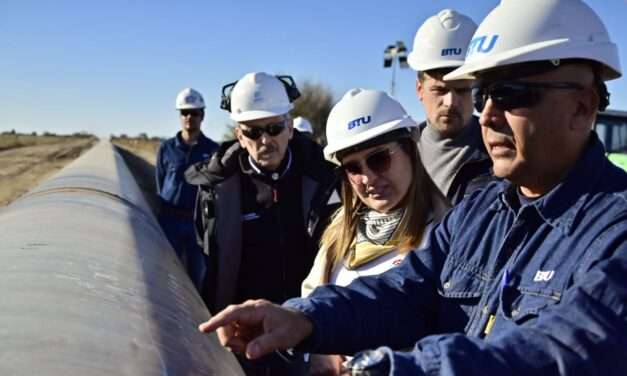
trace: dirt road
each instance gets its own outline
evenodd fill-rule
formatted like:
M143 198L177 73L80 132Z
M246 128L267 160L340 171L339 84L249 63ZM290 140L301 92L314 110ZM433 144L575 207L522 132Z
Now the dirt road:
M0 207L8 204L36 186L62 168L92 146L95 140L87 138L70 139L56 143L21 147L0 151Z

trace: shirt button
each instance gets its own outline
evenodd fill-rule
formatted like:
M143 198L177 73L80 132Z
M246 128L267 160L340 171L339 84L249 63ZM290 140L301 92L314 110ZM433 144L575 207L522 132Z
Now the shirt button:
M489 314L489 309L487 305L483 307L482 312L485 315Z
M448 281L444 283L443 287L444 289L448 289L451 288L451 284L452 285L450 281Z

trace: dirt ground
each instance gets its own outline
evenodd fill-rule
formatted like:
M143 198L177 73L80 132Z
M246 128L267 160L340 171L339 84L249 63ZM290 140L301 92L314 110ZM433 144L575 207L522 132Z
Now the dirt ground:
M93 138L51 137L44 136L6 135L2 134L0 138L0 207L7 205L44 181L90 148L97 140ZM145 140L129 139L111 139L118 148L152 208L156 209L157 200L155 195L154 168L160 140L152 139Z
M7 205L48 178L91 147L96 140L92 138L80 138L60 137L55 140L49 139L42 143L26 146L19 145L0 151L0 207Z

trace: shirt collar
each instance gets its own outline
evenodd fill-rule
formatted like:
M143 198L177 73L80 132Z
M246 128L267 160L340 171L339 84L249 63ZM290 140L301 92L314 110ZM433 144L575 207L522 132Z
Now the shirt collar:
M257 165L252 156L248 155L248 163L252 170L258 175L266 176L267 177L274 181L276 181L283 177L290 169L292 165L292 153L289 145L286 150L286 154L281 163L279 167L276 171L265 171Z
M186 150L190 148L190 145L189 145L183 141L182 136L182 131L178 131L175 138L175 146L180 149ZM201 130L197 139L196 144L203 144L205 143L207 139L205 135L204 135Z
M601 169L597 167L602 164L604 156L603 146L593 131L587 146L583 154L564 180L541 198L529 205L533 206L544 221L554 227L560 229L566 234L570 234L574 222L588 198L587 195L600 179ZM506 208L513 210L516 206L512 200L515 199L517 187L507 181L503 181L499 191L499 199L492 205L490 209L499 210Z

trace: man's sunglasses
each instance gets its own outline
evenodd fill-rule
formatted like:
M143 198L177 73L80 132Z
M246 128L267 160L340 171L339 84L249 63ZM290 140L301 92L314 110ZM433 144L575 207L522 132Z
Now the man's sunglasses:
M365 159L365 164L368 168L368 169L376 174L382 174L388 171L391 165L391 156L397 151L401 144L396 144L398 145L376 151L368 155ZM342 163L341 168L349 178L354 178L358 175L363 174L363 167L361 162L357 161L350 161L352 162Z
M244 136L252 140L257 140L261 137L264 132L273 137L281 134L286 127L286 120L278 123L270 124L262 127L260 126L248 128L244 128L240 126L240 130Z
M576 83L562 82L497 82L486 86L482 85L475 85L472 90L472 95L475 109L481 114L489 97L495 107L502 111L506 111L518 108L530 108L541 102L545 89L559 89L576 90L583 89L583 86Z
M191 116L192 117L197 117L201 116L202 112L203 111L195 110L181 110L179 114L183 117Z

